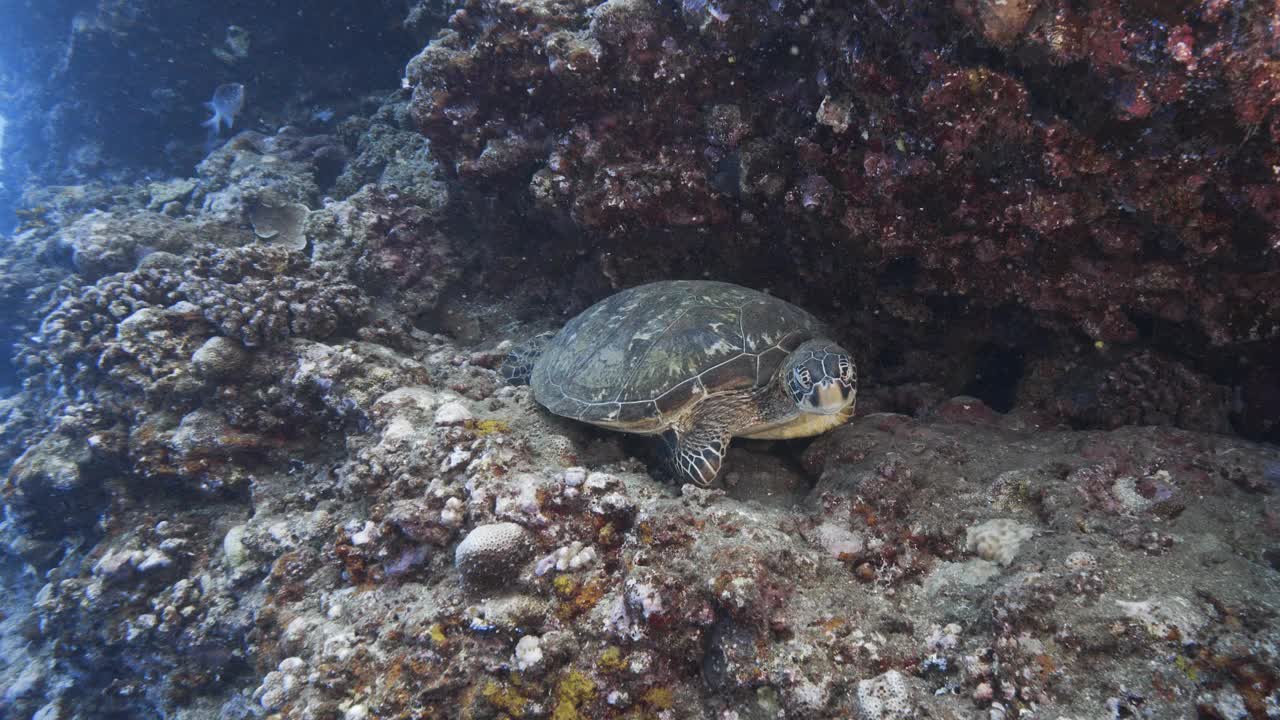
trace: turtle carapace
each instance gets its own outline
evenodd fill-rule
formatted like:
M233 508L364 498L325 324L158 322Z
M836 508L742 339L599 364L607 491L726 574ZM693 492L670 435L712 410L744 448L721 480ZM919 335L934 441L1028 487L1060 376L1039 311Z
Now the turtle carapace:
M851 354L833 342L821 322L800 308L761 292L726 283L709 281L664 281L631 288L602 300L568 322L558 334L540 336L510 355L502 370L512 382L530 382L535 399L553 413L619 431L663 435L670 447L673 467L682 479L705 487L715 479L731 437L778 439L816 435L846 422L853 414L858 377Z

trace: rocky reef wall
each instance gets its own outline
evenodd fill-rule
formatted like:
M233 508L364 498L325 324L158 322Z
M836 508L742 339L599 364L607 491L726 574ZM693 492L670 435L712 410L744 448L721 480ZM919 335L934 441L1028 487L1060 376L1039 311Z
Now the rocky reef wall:
M1039 360L1077 366L1084 416L1105 414L1104 379L1141 347L1190 366L1201 382L1242 388L1236 426L1256 436L1275 438L1276 358L1280 356L1280 233L1276 208L1280 89L1274 3L980 2L657 2L616 0L609 2L469 2L408 66L413 117L459 184L480 193L501 193L513 217L541 219L540 235L517 234L507 253L550 267L574 267L580 301L649 279L697 274L768 288L843 323L872 375L891 382L934 370L931 379L1008 407L1033 389L1016 387Z

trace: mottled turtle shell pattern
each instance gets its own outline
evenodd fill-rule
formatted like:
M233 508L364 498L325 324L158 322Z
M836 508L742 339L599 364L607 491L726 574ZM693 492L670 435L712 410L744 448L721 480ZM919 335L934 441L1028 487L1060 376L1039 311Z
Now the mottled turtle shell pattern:
M816 318L794 305L754 290L727 283L707 281L663 281L628 289L602 300L571 320L549 343L533 369L531 384L536 400L556 414L617 429L643 433L663 432L680 415L709 394L732 390L758 388L771 382L780 364L793 349L811 338L828 335L825 328Z

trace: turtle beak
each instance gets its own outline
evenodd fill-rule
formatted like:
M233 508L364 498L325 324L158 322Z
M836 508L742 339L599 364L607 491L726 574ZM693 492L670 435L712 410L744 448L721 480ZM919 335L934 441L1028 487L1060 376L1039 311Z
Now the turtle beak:
M847 407L852 399L852 391L848 386L834 379L829 379L815 385L806 401L809 406L808 411L815 414L830 415L839 413Z

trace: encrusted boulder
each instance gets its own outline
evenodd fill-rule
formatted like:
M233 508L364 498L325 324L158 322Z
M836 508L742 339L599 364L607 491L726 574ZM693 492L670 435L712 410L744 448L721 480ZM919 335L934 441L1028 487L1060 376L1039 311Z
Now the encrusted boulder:
M512 579L532 554L533 546L532 534L522 526L512 522L503 522L477 526L459 543L455 551L455 566L466 580L480 584Z

